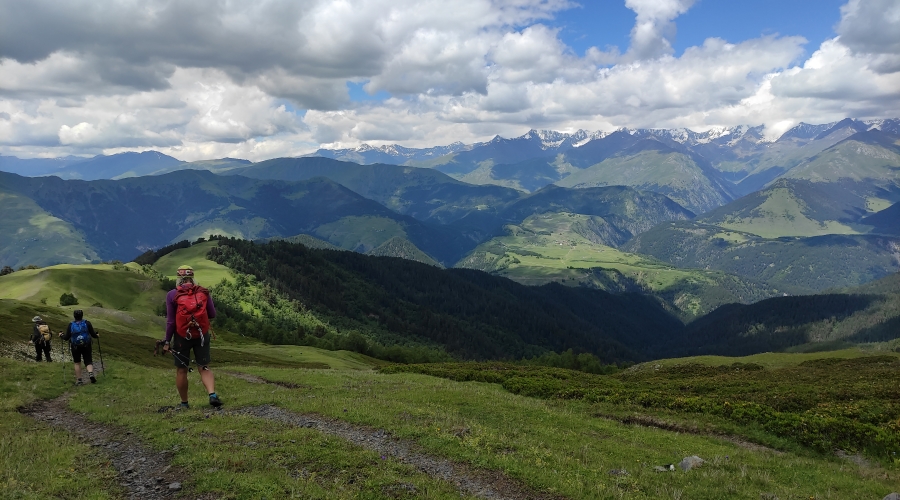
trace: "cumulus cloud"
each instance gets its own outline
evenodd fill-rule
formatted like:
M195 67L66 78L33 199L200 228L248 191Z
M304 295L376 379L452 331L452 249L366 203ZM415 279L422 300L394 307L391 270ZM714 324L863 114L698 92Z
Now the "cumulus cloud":
M891 73L900 71L900 4L894 0L852 0L841 8L842 18L837 28L842 43L856 53L873 56L871 68L881 73Z
M626 0L625 5L637 14L636 23L631 32L631 46L623 58L627 61L650 59L672 54L674 52L671 43L676 31L674 19L688 11L693 4L695 0Z
M592 47L579 57L545 21L576 4L568 0L268 0L250 3L221 0L67 1L0 1L0 153L21 155L80 154L155 149L186 160L229 155L254 159L308 153L321 146L345 147L365 142L424 146L518 135L533 127L565 130L628 127L685 127L701 129L722 125L765 124L773 133L798 121L821 122L844 118L900 117L900 7L895 0L849 0L842 10L835 38L813 48L800 36L768 36L747 40L709 39L677 56L672 47L678 17L688 11L696 0L622 0L637 16L625 51ZM359 83L370 94L387 93L388 99L354 103L348 94L347 82Z

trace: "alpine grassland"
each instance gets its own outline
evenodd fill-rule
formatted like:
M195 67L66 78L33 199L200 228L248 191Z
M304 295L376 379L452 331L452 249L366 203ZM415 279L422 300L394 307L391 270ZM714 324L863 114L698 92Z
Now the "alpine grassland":
M660 296L686 317L694 317L708 312L725 303L736 302L750 302L774 295L776 291L771 287L719 271L679 268L651 257L623 251L603 243L599 228L595 227L599 218L571 213L551 213L531 216L520 224L505 226L506 235L493 238L477 247L455 266L476 269L502 276L527 285L538 285L555 282L571 285L589 286L612 291L640 290Z
M394 307L372 282L383 265L395 279L404 265L442 287L436 273L467 280L474 271L446 270L396 259L322 250L300 255L285 242L269 248L300 259L291 266L276 253L256 261L261 245L221 240L176 249L148 263L65 266L19 271L0 277L0 398L0 498L123 498L134 494L123 463L114 462L95 436L79 434L71 422L83 421L109 431L117 442L138 442L154 456L163 456L181 484L177 497L238 499L277 498L352 499L477 498L460 486L468 475L491 478L492 484L510 484L534 498L601 499L758 499L763 498L846 499L880 498L900 488L900 362L894 352L872 348L820 353L769 353L747 358L706 357L604 365L589 353L533 345L520 352L543 354L463 362L458 360L484 358L490 350L450 350L440 337L413 337L416 317L441 332L452 316L417 315L423 303L397 281L380 281L409 303ZM222 292L220 318L215 319L211 366L224 408L212 410L197 372L189 373L189 409L179 411L171 356L154 356L155 340L163 337L164 319L156 313L174 266L191 263L200 281ZM74 308L82 308L101 334L94 348L95 363L104 365L96 384L73 386L72 365L66 346L54 341L52 363L34 363L28 343L34 315L41 315L55 332L66 327ZM459 335L488 330L510 345L515 337L501 331L503 317L530 318L524 310L473 311L459 325ZM492 292L528 301L535 291L485 275L471 294ZM60 405L72 421L56 424L30 416L34 407L50 402ZM316 274L291 273L317 268L341 294L337 300L316 287ZM405 364L390 361L417 353L439 353L438 363ZM595 373L540 365L542 360L564 366L567 359L584 361ZM61 307L46 298L71 290L81 305ZM418 457L447 464L450 476L428 473ZM278 286L297 278L311 295L290 295ZM556 312L560 328L580 328L580 320ZM685 472L679 462L694 455L704 463ZM596 349L619 348L618 356L635 354L612 343L598 343ZM344 313L324 314L331 300L344 305ZM265 339L270 331L278 331L282 346ZM232 270L221 262L240 265L256 274ZM271 417L276 413L297 417L290 422ZM573 293L567 286L540 292ZM588 297L610 300L594 289ZM307 320L320 322L321 328L303 326ZM623 301L608 306L629 311ZM321 345L299 345L301 338ZM387 443L387 452L372 443Z

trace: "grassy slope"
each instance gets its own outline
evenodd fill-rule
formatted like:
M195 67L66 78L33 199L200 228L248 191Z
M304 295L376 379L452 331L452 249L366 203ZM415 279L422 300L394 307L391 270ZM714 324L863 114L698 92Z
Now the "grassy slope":
M0 233L0 266L8 265L14 267L32 264L40 266L62 262L80 262L84 263L99 259L97 253L85 240L83 235L77 231L71 224L53 216L42 209L32 200L20 195L0 190Z
M79 301L78 306L68 306L67 310L79 308L84 309L99 302L103 307L123 311L140 311L151 312L155 303L162 300L164 292L158 288L158 282L140 274L115 269L113 265L102 264L92 265L79 265L63 264L40 269L31 269L19 271L0 278L0 298L37 302L44 298L49 306L58 304L60 296L64 293L72 293Z
M900 154L895 146L889 147L869 141L855 140L851 138L826 150L787 172L784 177L810 180L814 182L836 182L842 179L850 179L856 181L867 181L882 185L896 184L900 178L900 171L896 168L900 163Z
M189 265L193 267L197 281L205 286L210 286L218 283L223 279L231 281L232 277L229 269L205 258L209 250L218 244L214 242L207 242L194 245L189 248L177 250L162 257L152 266L164 275L175 278L178 266Z
M680 269L646 256L622 251L588 239L577 226L585 227L590 216L562 213L552 213L532 216L517 226L510 226L507 236L497 237L480 245L455 266L479 269L504 276L527 285L539 285L554 281L570 284L586 283L606 289L605 283L596 282L590 268L614 269L644 289L659 294L667 294L675 307L690 316L707 312L716 305L730 301L745 302L763 295L733 295L719 286L730 280L721 272L692 269ZM716 289L719 301L710 302L701 289Z
M365 253L379 246L392 238L397 237L405 238L407 236L405 230L397 221L383 217L371 216L349 216L332 223L320 226L315 231L317 236L345 250L359 251Z
M806 361L821 359L851 359L875 354L882 355L900 356L890 351L876 351L854 347L840 350L810 353L762 353L738 358L725 356L697 356L681 358L673 358L644 363L637 365L637 369L659 366L663 367L692 364L699 364L709 366L726 366L738 362L758 364L766 368L780 368L798 365Z
M722 205L728 201L712 184L693 160L685 155L673 153L663 154L657 151L644 151L637 154L610 158L588 168L573 173L555 184L566 187L583 187L617 185L628 185L665 194L683 206L697 213L701 213Z
M597 408L577 401L541 400L510 394L494 384L462 383L414 374L385 375L367 369L372 363L358 354L321 352L311 348L268 346L222 333L213 354L218 390L230 408L264 403L386 430L393 435L414 440L428 452L493 470L500 470L534 488L572 498L658 498L676 495L688 498L758 498L766 492L782 498L877 498L900 486L896 470L853 466L805 452L780 454L747 449L726 440L627 425L594 417ZM169 359L151 357L151 340L133 334L131 323L112 316L101 339L109 370L97 385L79 388L69 405L91 419L125 426L158 450L174 450L173 462L195 478L184 485L191 494L211 493L221 498L252 498L296 495L305 498L394 498L394 485L411 484L430 498L459 498L450 487L389 458L383 461L377 455L311 429L288 428L247 417L220 415L204 420L202 410L161 417L155 410L176 400ZM4 376L0 380L2 423L0 483L11 497L42 498L70 494L88 498L108 498L122 495L109 470L90 454L88 446L62 433L31 424L14 409L36 398L50 398L66 390L60 365L28 363L0 358ZM54 323L64 321L69 310L9 299L0 301L0 325L22 325L22 331L3 330L0 341L20 341L28 335L30 316L40 313ZM709 461L703 468L687 473L654 473L651 466L672 463L695 453ZM226 375L235 369L300 386L296 389L252 384ZM334 370L308 370L300 367L332 360ZM203 393L195 374L191 376L191 393L195 401ZM609 469L627 468L629 476L610 476ZM28 467L34 462L44 463L40 471ZM264 446L246 446L251 440Z
M791 190L786 188L776 188L771 190L766 200L753 210L750 217L731 217L718 224L723 228L755 234L765 238L776 238L786 236L815 236L827 234L860 234L860 230L834 220L822 221L813 219L808 216L809 209L803 201L794 196Z

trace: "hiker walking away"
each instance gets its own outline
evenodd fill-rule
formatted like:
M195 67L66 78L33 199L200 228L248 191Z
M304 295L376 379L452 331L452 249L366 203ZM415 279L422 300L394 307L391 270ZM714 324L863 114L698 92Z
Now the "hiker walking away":
M65 333L60 334L61 338L70 342L76 381L76 385L82 385L82 372L81 363L83 359L91 383L96 383L96 379L93 372L92 353L92 343L91 338L99 338L99 334L94 329L92 325L89 321L83 319L83 310L75 310L73 314L75 320L69 324Z
M198 365L201 380L207 391L210 405L217 408L223 404L215 391L213 372L209 369L210 357L210 320L216 317L216 313L213 301L207 289L197 284L194 278L194 272L192 266L182 266L177 269L176 288L168 293L166 299L167 318L165 343L162 352L172 352L176 369L176 387L181 399L180 408L188 408L188 376L191 350L194 355L194 362Z
M50 329L46 322L44 322L40 316L33 317L33 330L30 341L34 345L36 352L36 362L42 362L42 356L45 357L47 362L52 362L51 355L51 344L52 334Z

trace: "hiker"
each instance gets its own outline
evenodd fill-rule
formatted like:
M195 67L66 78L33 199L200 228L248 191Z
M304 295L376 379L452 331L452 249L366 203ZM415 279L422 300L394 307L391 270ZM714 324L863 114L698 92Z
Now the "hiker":
M207 391L210 405L217 408L223 404L215 391L213 372L209 369L210 357L210 320L216 317L214 304L208 290L198 285L195 281L193 267L184 265L177 269L176 288L167 293L166 302L167 317L165 342L163 352L172 352L176 369L176 387L181 399L180 409L189 408L188 395L188 376L191 350L194 355L194 362L198 364L201 380Z
M50 329L46 322L44 322L40 316L33 317L33 332L30 341L34 346L36 351L36 362L42 362L42 353L48 362L52 362L51 355L51 344L52 334Z
M94 329L92 325L89 321L83 319L83 310L75 310L73 313L74 321L69 324L65 333L60 333L60 337L64 340L69 341L73 359L76 382L76 385L82 385L82 374L81 363L83 359L91 384L96 383L96 379L93 372L92 353L92 343L91 338L99 338L99 334Z

